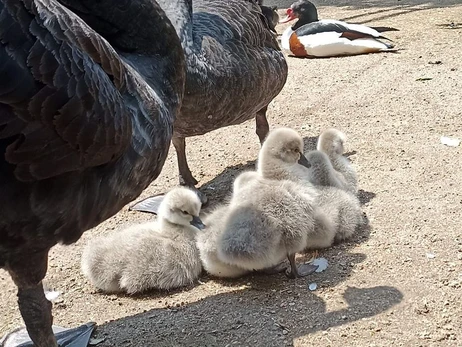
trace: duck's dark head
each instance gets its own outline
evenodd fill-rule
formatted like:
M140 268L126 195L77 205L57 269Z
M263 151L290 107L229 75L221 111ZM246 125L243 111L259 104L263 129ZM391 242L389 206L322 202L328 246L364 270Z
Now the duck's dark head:
M292 4L290 8L287 9L287 16L278 23L286 23L293 20L298 18L298 20L291 29L295 30L303 25L314 22L318 21L318 15L317 10L314 4L307 0L298 0Z

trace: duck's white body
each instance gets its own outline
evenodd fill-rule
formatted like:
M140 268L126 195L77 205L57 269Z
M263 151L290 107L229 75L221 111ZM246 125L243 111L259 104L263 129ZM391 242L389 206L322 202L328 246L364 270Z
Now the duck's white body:
M290 27L285 30L281 38L281 44L284 49L290 51L297 56L328 57L347 55L354 55L384 51L391 51L393 47L378 40L381 36L379 32L367 26L356 24L351 24L334 20L321 20L317 22L304 25L295 31ZM343 32L334 31L329 29L331 24L336 24L347 29ZM298 41L304 49L294 46ZM291 36L295 33L296 37L290 42ZM356 36L360 36L364 33L364 37L351 38ZM302 34L307 31L309 34Z

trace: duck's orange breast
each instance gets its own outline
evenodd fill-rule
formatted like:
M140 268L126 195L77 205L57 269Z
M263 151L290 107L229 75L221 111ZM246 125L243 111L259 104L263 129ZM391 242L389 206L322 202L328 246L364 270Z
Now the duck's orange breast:
M304 57L308 56L304 46L300 41L296 33L294 32L290 35L289 42L289 46L291 51L295 56L300 57Z

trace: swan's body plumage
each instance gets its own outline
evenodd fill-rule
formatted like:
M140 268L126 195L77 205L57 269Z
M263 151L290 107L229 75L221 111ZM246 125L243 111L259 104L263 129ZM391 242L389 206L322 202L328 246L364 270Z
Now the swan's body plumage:
M19 306L32 340L39 347L57 346L51 328L51 308L44 296L41 281L46 274L48 250L57 243L69 244L78 240L82 233L118 212L123 206L137 197L159 174L167 155L174 122L183 94L185 74L184 57L175 31L157 4L146 0L126 2L115 9L113 1L90 2L65 0L73 5L95 7L92 24L112 27L111 43L93 30L77 15L54 0L1 0L0 6L0 170L0 265L10 273L18 288ZM118 21L116 11L139 14L139 21ZM149 30L139 24L144 21L152 22ZM139 6L145 9L139 13Z
M172 19L181 38L187 62L187 74L186 89L180 114L176 121L173 142L177 151L181 183L192 186L197 183L191 173L186 160L185 149L185 137L201 135L216 129L241 123L257 116L257 132L262 142L268 131L268 124L266 118L266 107L283 88L287 77L287 64L275 38L268 25L256 1L248 0L196 0L192 1L176 0L161 0L160 3ZM182 11L178 11L174 3L186 2Z

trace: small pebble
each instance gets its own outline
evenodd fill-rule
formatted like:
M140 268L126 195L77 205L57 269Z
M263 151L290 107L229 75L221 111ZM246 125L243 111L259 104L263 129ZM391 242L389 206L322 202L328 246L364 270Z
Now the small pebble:
M311 291L315 291L317 289L317 285L316 283L313 283L309 284L309 290Z

